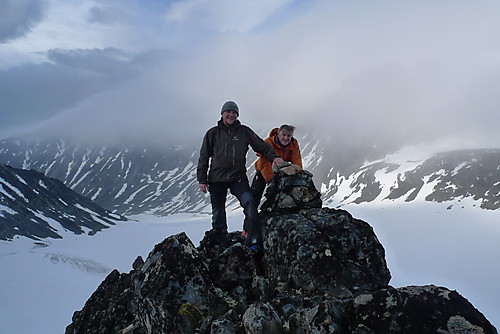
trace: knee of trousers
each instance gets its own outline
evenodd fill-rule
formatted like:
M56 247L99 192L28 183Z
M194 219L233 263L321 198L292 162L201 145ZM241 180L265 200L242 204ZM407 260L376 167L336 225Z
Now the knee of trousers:
M259 225L259 221L257 207L255 200L253 196L250 192L245 192L241 198L241 202L240 203L244 210L245 218L245 224L247 228L257 227Z
M246 209L247 208L252 209L254 206L255 208L255 201L254 196L250 193L252 192L246 192L242 194L240 204L242 207Z

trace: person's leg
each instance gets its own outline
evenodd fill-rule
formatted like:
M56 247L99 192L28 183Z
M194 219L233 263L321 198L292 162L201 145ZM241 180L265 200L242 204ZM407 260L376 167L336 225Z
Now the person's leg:
M244 228L247 233L249 242L251 246L253 245L258 246L262 249L262 245L261 224L258 215L257 209L253 195L252 195L250 187L246 178L241 178L231 184L230 189L232 194L236 196L244 210L245 218L244 224Z
M251 188L252 194L254 198L255 203L257 207L258 208L260 204L262 196L264 192L266 185L266 184L265 180L260 171L256 171L256 173L252 181Z
M227 233L227 221L225 205L226 201L227 194L228 184L222 183L212 183L209 188L211 204L212 206L212 229L219 232Z

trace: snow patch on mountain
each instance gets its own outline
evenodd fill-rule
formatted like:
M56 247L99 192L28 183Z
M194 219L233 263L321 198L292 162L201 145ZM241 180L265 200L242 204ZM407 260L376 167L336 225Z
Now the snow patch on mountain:
M441 151L442 145L434 143L429 143L405 148L384 158L366 162L355 172L347 176L338 173L327 183L321 183L321 191L324 195L324 201L330 205L339 207L350 203L415 201L459 202L465 198L474 198L477 202L473 204L486 209L500 209L500 201L492 195L500 190L497 183L500 178L500 149Z

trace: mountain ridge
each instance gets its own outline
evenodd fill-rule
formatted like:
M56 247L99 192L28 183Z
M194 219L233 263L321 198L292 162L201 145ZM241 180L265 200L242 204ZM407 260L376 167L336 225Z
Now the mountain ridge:
M500 149L467 149L437 153L425 159L409 161L396 163L387 158L365 164L359 171L348 178L339 177L327 187L323 187L322 192L327 193L332 188L336 190L337 195L344 194L337 205L347 202L359 204L365 202L403 199L406 203L413 201L419 196L426 201L439 202L458 202L462 199L469 197L479 202L479 207L483 209L495 210L500 208ZM339 190L344 183L348 183L349 187Z
M68 231L77 234L87 233L91 235L121 221L125 218L107 211L87 198L69 189L60 180L45 177L42 173L32 170L19 169L5 165L0 165L0 240L10 240L16 236L26 236L33 239L54 238L62 238L62 235Z
M199 192L195 172L199 149L194 145L167 147L142 145L128 146L85 145L62 140L30 141L11 139L0 141L0 162L19 168L33 169L60 180L71 189L90 198L101 206L118 214L133 215L148 213L164 215L210 211L208 199ZM478 201L478 208L495 210L500 208L500 202L497 198L500 191L500 149L470 149L434 152L424 155L405 152L407 157L397 157L404 149L390 154L382 150L378 153L379 157L368 160L360 159L354 151L350 159L343 153L338 153L329 143L309 135L299 139L305 168L314 174L315 181L320 187L323 199L328 205L340 206L350 203L362 203L391 201L403 198L407 203L423 196L423 200L455 203L466 197L471 197ZM256 157L251 151L248 156L249 178L253 175L253 163ZM236 207L237 203L233 200L228 205Z

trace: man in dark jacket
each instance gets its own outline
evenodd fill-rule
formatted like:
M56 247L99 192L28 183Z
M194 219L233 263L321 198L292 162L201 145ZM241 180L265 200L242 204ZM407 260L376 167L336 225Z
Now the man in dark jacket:
M244 210L245 217L244 226L250 245L254 251L262 251L262 243L261 228L257 213L257 206L252 195L246 172L246 156L249 145L255 151L275 163L281 163L282 159L276 154L269 144L265 142L248 127L239 122L239 109L236 103L232 101L226 101L223 106L221 112L221 118L216 126L208 130L203 139L198 162L197 175L200 190L205 193L209 190L212 208L212 228L214 233L223 236L227 233L227 220L225 206L226 198L228 189L236 196Z

